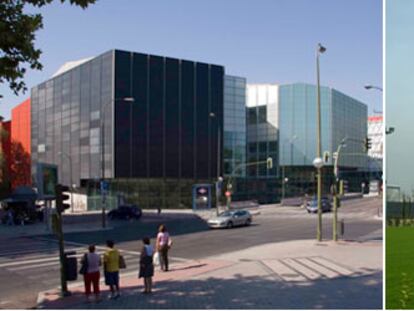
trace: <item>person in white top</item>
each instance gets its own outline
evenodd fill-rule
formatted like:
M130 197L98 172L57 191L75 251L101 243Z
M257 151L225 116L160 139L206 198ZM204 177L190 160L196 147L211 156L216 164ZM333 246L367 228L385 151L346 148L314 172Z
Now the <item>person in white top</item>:
M81 264L86 266L86 273L84 273L84 278L85 292L88 302L91 292L91 286L92 284L96 302L100 300L100 287L99 289L100 271L101 259L99 255L95 253L95 245L89 245L89 252L84 255L81 261Z
M160 225L159 230L157 237L156 244L156 248L160 255L160 261L161 269L164 271L168 271L168 252L172 244L172 241L165 225Z
M152 246L150 244L150 240L148 237L144 237L142 241L143 241L143 247L141 251L140 260L139 278L143 277L144 279L144 285L145 289L142 294L152 293L152 278L154 273L153 258L154 250Z

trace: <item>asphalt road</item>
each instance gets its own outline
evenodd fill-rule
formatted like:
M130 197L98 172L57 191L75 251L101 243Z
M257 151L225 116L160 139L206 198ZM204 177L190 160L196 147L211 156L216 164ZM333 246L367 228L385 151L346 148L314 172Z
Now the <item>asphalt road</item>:
M116 222L111 224L115 227L111 230L82 233L73 233L65 235L67 250L76 250L80 256L84 251L87 244L94 243L103 246L107 239L115 240L119 249L124 253L128 266L127 271L137 271L139 257L137 252L141 247L140 239L144 236L154 237L160 223L166 223L174 242L170 255L176 260L185 259L199 259L224 253L273 242L315 238L317 220L317 216L308 214L302 208L294 207L261 206L259 215L255 216L251 226L230 229L216 230L209 229L204 221L197 217L188 215L161 217L154 221ZM39 291L50 289L59 285L59 267L57 245L53 236L38 236L30 238L0 239L0 308L28 308L34 306L36 296ZM351 240L382 239L382 221L375 217L383 200L376 198L350 200L343 203L339 213L339 219L345 219L345 234L343 238ZM323 217L323 238L330 239L332 235L332 213L325 213Z

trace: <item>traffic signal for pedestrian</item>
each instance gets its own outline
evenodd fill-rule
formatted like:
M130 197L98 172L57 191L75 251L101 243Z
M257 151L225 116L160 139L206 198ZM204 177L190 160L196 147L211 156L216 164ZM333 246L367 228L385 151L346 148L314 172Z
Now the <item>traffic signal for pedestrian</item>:
M70 198L69 195L63 193L69 191L69 188L70 187L59 184L58 183L55 187L56 201L56 208L58 213L60 214L64 212L65 210L70 208L70 204L63 202Z
M367 152L370 148L371 149L372 144L371 142L371 138L366 137L365 140L365 149Z

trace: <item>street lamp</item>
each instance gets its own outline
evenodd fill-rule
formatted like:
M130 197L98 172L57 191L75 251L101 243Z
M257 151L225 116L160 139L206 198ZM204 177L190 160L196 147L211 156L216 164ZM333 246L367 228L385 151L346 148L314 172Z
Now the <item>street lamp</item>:
M341 140L341 141L337 148L337 150L335 154L334 169L334 173L335 179L333 188L334 202L334 207L333 228L333 240L337 242L337 219L338 199L338 192L339 170L339 166L338 166L340 154L341 149L347 145L345 143L347 139L346 137Z
M381 87L370 85L365 85L364 88L368 90L373 89L380 90L378 91L383 92L383 89Z
M381 87L377 86L369 85L365 85L364 88L368 90L373 89L375 89L381 92L383 92L383 89ZM375 113L381 114L384 112L380 111L376 111L374 108L373 111Z
M116 98L112 99L105 104L104 105L102 109L101 124L101 189L102 211L102 227L105 228L106 226L106 195L104 187L105 175L105 159L104 155L105 151L105 118L107 107L112 103L118 101L133 102L135 101L133 97L125 97L123 98Z
M218 118L214 112L209 112L209 117L216 120L218 129L217 136L217 173L216 190L215 188L216 194L216 215L220 214L219 213L219 204L221 191L220 191L223 180L223 179L220 175L220 163L221 143L221 128L220 123Z
M70 180L71 198L71 211L73 214L74 210L74 202L73 197L74 189L73 184L72 161L71 156L66 153L62 151L60 151L59 150L58 155L62 155L66 157L69 161L70 176Z
M319 43L318 42L316 54L317 88L317 156L313 162L314 165L317 171L317 195L318 215L317 236L317 240L320 241L322 240L322 210L321 205L322 183L322 171L323 161L321 158L322 149L321 144L321 114L320 91L320 80L319 61L320 55L326 51L326 48Z

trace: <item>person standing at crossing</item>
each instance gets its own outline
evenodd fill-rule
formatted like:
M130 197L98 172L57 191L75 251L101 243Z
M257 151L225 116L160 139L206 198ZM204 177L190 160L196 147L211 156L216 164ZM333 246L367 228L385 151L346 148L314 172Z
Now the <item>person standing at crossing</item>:
M104 254L104 264L105 284L109 286L111 293L109 297L111 299L115 299L120 297L119 275L120 263L120 254L118 250L114 247L114 243L111 239L106 242L108 248Z
M90 301L91 287L93 284L93 290L95 297L95 301L98 302L100 301L100 287L99 289L100 271L101 259L99 255L95 253L95 245L90 245L88 249L89 249L89 253L86 253L83 257L81 261L81 272L84 276L85 293L87 298L88 303Z

